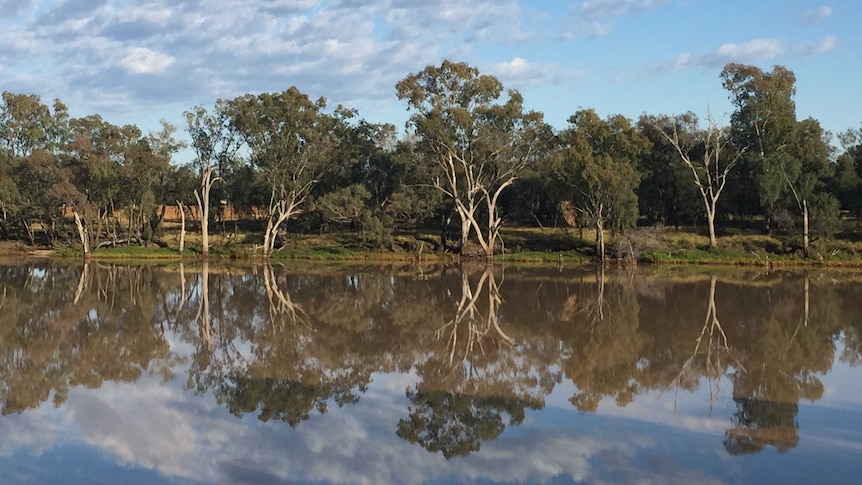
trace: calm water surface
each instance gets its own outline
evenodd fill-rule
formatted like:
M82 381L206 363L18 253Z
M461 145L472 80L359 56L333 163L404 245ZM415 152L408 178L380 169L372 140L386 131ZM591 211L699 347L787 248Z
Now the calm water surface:
M435 266L373 266L64 265L33 262L0 265L0 478L3 483L369 483L858 483L862 462L862 274L820 271L775 273L717 270L637 270L470 268Z

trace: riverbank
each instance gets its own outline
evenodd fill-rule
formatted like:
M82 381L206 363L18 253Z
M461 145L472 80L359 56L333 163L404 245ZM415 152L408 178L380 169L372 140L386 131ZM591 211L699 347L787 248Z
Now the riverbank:
M800 248L775 237L757 234L730 234L719 237L717 248L709 249L707 237L683 230L640 228L625 235L609 238L606 261L615 265L651 264L656 265L713 265L783 267L788 266L817 266L862 267L862 243L839 239L817 241L810 249L808 258L804 257ZM442 248L438 237L429 232L413 231L394 234L391 243L386 247L365 243L355 233L339 232L320 234L294 234L270 256L271 260L349 261L385 262L400 261L456 262L462 258L450 247ZM497 262L540 264L589 264L596 261L595 251L591 244L596 235L591 231L566 231L562 229L508 228L503 233L503 251L493 259ZM184 253L178 253L178 235L168 232L150 246L101 247L93 251L91 257L97 260L192 260L201 258L199 240L195 234L188 234ZM264 260L257 235L232 232L211 234L210 260ZM83 258L81 249L36 247L17 242L1 242L0 255L11 257L54 258Z

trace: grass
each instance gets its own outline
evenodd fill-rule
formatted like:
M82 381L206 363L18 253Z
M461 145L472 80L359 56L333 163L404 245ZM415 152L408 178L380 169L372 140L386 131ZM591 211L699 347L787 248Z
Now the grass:
M862 238L845 237L841 239L819 240L813 243L809 258L803 258L797 240L732 230L718 238L719 248L708 249L708 237L689 228L640 227L618 236L606 235L607 257L629 263L634 259L641 263L662 265L795 266L845 266L862 267ZM439 251L439 236L434 230L408 230L395 233L387 247L362 241L355 232L339 231L324 233L292 233L286 243L271 255L272 260L344 261L362 262L458 261L457 253ZM551 228L505 227L501 235L504 250L494 261L543 264L586 264L594 261L595 230L586 229L582 231ZM163 225L157 247L126 246L96 249L92 254L92 258L115 260L182 260L200 258L200 234L187 231L183 255L178 253L179 223L168 222ZM231 223L224 226L213 225L210 237L210 258L243 260L260 258L262 235L252 226L244 225L241 231ZM35 248L20 243L11 242L0 245L0 256L37 252ZM55 251L60 257L79 258L83 256L79 248ZM40 257L47 251L38 251Z

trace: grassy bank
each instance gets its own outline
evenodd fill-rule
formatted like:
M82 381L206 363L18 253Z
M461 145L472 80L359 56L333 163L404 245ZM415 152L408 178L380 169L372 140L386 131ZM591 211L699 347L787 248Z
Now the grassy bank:
M862 267L862 243L846 239L818 240L812 245L808 259L803 257L801 249L789 241L770 236L750 233L725 234L718 239L718 248L709 250L707 237L686 229L654 228L633 229L624 235L607 234L606 250L609 261L621 264L677 265L682 264L759 266L843 266ZM321 234L293 234L270 257L274 260L346 261L457 261L460 257L449 249L443 250L439 243L439 235L429 231L419 230L395 233L387 246L365 242L352 232L333 232ZM505 228L502 234L503 250L494 261L543 264L587 264L596 260L593 245L596 232L535 228ZM164 227L160 238L148 247L130 246L99 248L92 252L92 258L103 260L191 260L200 258L200 236L195 233L187 233L185 245L186 249L181 255L177 250L179 239L179 229L169 224ZM253 232L216 231L210 237L210 258L215 259L261 259L260 235ZM55 250L31 247L20 243L10 243L0 247L0 255L29 255L39 257L81 258L83 253L77 248Z

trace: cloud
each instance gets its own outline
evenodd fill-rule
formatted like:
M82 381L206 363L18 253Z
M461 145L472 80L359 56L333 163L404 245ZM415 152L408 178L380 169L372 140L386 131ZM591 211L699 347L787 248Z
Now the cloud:
M801 43L789 48L779 41L774 39L755 39L741 43L725 43L714 51L702 53L684 53L679 55L671 62L658 65L656 71L674 71L686 69L692 67L704 67L711 68L723 66L728 63L755 63L761 61L773 59L783 55L790 54L810 56L826 53L834 50L837 44L837 36L827 36L814 43Z
M18 15L23 12L30 9L35 4L35 0L0 0L0 15L7 16L13 16Z
M668 4L667 0L585 0L571 9L575 27L562 36L567 40L579 36L600 37L611 34L615 23L614 19L652 9Z
M832 13L832 6L824 5L819 7L806 10L802 15L802 21L806 24L815 24L820 22L830 17Z
M660 66L658 70L682 70L693 66L710 67L719 67L729 63L750 63L774 58L784 54L786 49L780 41L772 39L755 39L742 43L725 43L714 51L699 54L685 53L678 55L673 62Z
M760 60L773 58L784 53L784 48L779 41L772 39L755 39L740 44L728 43L721 45L716 52L705 57L707 62L714 63L737 62L749 62L755 60Z
M552 84L560 84L584 74L584 70L572 70L563 68L556 64L531 63L520 57L515 57L511 61L494 64L488 67L487 71L500 79L506 87L521 89L537 85Z
M178 123L182 110L198 104L210 105L217 99L267 91L282 91L294 85L313 97L326 96L332 105L341 103L362 109L394 99L394 85L404 76L447 58L459 60L469 57L478 43L508 45L529 40L532 11L524 13L517 0L478 0L470 3L459 0L326 0L271 0L255 2L228 0L150 0L144 4L105 0L64 0L26 11L15 2L0 3L0 8L14 8L26 13L16 20L0 19L0 43L4 72L11 72L3 89L18 86L9 80L23 78L29 72L51 81L42 84L42 96L63 98L75 115L87 114L97 106L109 121L138 123L143 111L162 110L161 116ZM161 77L157 86L151 80L153 73Z
M810 56L829 52L834 50L837 44L837 36L828 36L815 43L803 44L798 49L804 56Z
M67 401L58 410L46 406L0 422L0 428L15 433L6 445L0 445L0 454L9 456L23 449L43 454L61 446L94 449L107 462L129 468L130 475L138 469L151 469L169 480L178 478L211 483L273 483L298 482L375 484L380 483L417 484L435 482L553 483L566 476L575 481L598 482L621 476L625 482L652 483L715 483L715 479L676 463L642 469L633 463L661 452L662 444L644 434L623 434L592 432L589 423L572 419L562 426L555 420L542 420L530 416L518 429L482 443L480 452L449 461L439 453L431 453L396 436L397 422L408 414L401 376L395 376L396 382L370 388L357 404L340 408L333 406L326 415L316 416L295 428L276 421L261 423L252 415L237 419L209 395L198 396L182 388L180 380L165 384L147 375L135 383L106 383L99 389L72 388ZM43 478L47 481L66 471L59 467ZM380 375L382 382L391 377Z
M168 55L145 48L136 47L132 49L127 56L122 59L120 63L129 73L140 74L158 73L163 71L169 67L174 62L174 58Z

